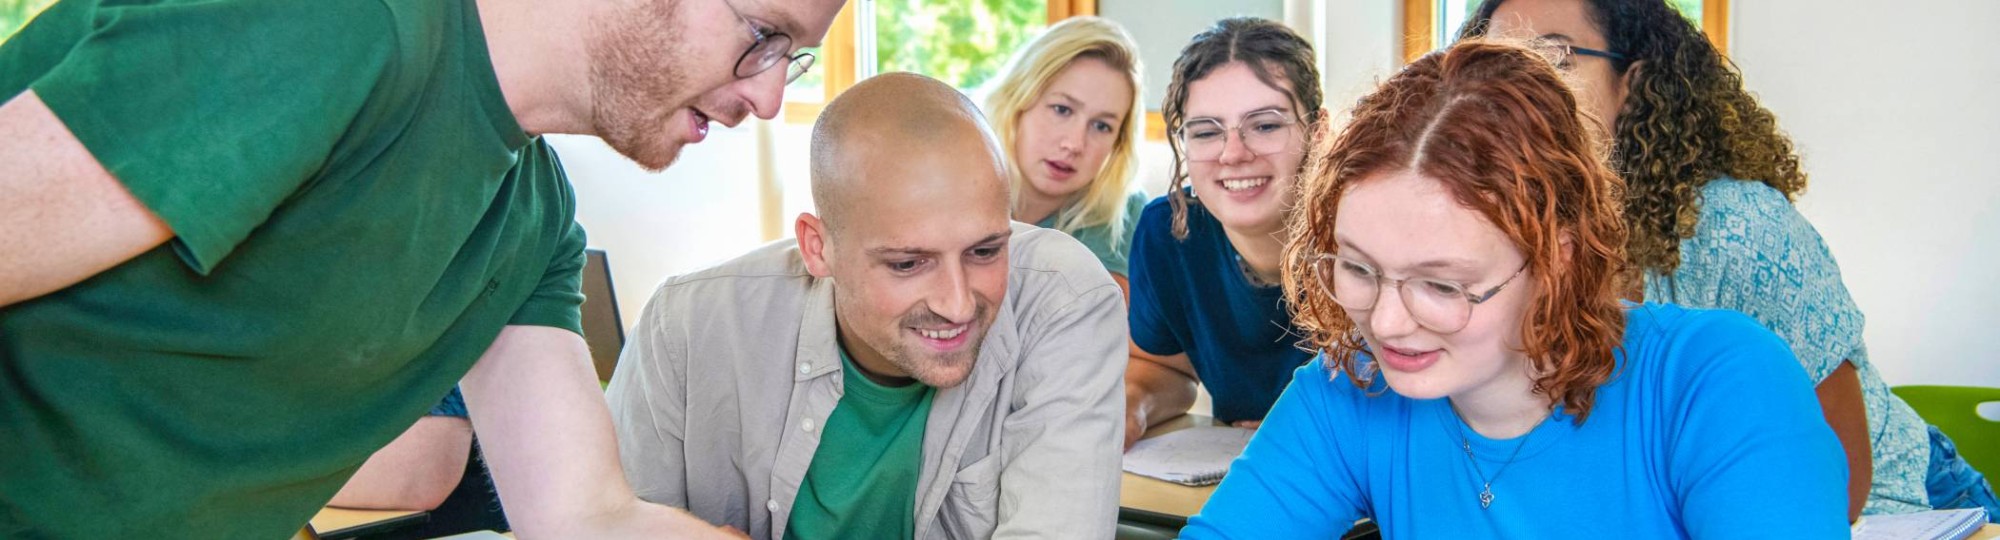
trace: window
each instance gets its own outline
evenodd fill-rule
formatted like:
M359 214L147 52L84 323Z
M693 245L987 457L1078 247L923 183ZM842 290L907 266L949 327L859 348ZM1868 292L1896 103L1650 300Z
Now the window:
M1455 37L1460 28L1483 0L1404 0L1405 62L1411 61L1439 47L1449 44ZM1666 0L1703 30L1713 44L1726 55L1728 32L1727 20L1728 0Z
M1017 49L1053 22L1075 15L1095 14L1095 0L852 0L846 3L819 49L809 50L820 57L820 65L788 89L785 116L787 123L810 123L825 103L858 80L880 72L909 71L935 77L970 93L994 77Z

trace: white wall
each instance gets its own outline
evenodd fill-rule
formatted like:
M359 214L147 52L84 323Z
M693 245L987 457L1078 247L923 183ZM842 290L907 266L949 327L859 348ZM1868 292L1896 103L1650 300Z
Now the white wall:
M2000 226L2000 104L1991 96L2000 85L2000 62L1990 50L1988 25L2000 19L2000 3L1987 0L1924 0L1888 8L1859 0L1761 0L1734 3L1732 52L1749 81L1799 145L1813 183L1799 203L1841 261L1847 283L1868 318L1867 335L1873 360L1892 385L1930 383L2000 386L2000 352L1982 346L1987 326L2000 320ZM654 286L662 279L728 258L760 244L753 129L715 129L708 142L688 148L680 163L661 175L644 174L592 138L552 137L579 192L579 217L595 245L609 250L625 321L634 321ZM1328 104L1336 113L1400 65L1400 2L1327 0L1313 41L1320 45ZM805 186L806 127L779 123L775 129L787 219L811 205ZM1142 144L1139 184L1153 196L1164 191L1170 155L1164 143Z
M1811 183L1798 205L1825 238L1840 263L1846 283L1867 316L1866 336L1872 360L1891 384L1955 384L2000 387L2000 352L1986 341L2000 317L2000 201L2000 99L2000 61L1993 52L1992 25L2000 20L2000 3L1989 0L1925 0L1889 4L1856 0L1760 0L1734 3L1731 52L1748 81L1798 145Z

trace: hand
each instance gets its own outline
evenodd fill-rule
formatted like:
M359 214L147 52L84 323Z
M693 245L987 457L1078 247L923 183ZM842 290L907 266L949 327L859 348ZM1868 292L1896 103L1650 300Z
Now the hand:
M1144 435L1147 427L1142 415L1128 405L1125 421L1124 450L1129 451Z
M1261 424L1261 420L1240 420L1242 421L1236 421L1230 425L1237 428L1252 430L1258 429Z

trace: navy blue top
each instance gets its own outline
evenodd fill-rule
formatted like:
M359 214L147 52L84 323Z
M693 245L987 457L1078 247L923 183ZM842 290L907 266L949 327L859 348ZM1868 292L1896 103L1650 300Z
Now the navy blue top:
M469 414L460 391L455 385L446 396L428 412L426 416L440 416L464 418L468 418Z
M1147 204L1140 217L1130 254L1131 303L1129 317L1133 342L1144 351L1157 355L1187 354L1200 379L1213 399L1213 415L1221 421L1262 420L1290 381L1293 370L1309 361L1313 356L1297 347L1301 334L1294 327L1280 287L1257 287L1249 282L1219 222L1195 200L1188 205L1188 237L1179 241L1172 236L1172 209L1165 195Z
M1847 538L1847 468L1843 449L1822 416L1812 384L1783 341L1744 314L1649 304L1629 307L1616 375L1596 390L1594 407L1582 426L1561 409L1524 436L1506 440L1488 439L1462 424L1445 399L1413 399L1399 395L1379 375L1366 392L1316 361L1304 367L1201 512L1192 518L1183 539L1330 538L1350 528L1358 517L1373 517L1386 539L1450 538ZM1491 507L1481 508L1479 494L1490 480Z

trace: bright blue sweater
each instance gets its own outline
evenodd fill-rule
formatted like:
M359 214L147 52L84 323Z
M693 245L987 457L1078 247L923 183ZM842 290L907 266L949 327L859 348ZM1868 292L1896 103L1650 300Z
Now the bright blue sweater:
M1742 314L1649 304L1630 307L1616 376L1597 390L1594 408L1583 426L1561 409L1528 434L1518 456L1492 484L1492 507L1482 509L1478 502L1481 480L1461 445L1466 436L1486 475L1496 474L1522 439L1486 440L1457 419L1444 399L1416 400L1397 395L1378 377L1368 392L1357 388L1343 375L1333 377L1320 358L1302 368L1208 504L1183 533L1186 538L1330 538L1348 529L1358 518L1374 518L1387 538L1846 538L1846 466L1842 448L1821 414L1809 380L1783 341Z

